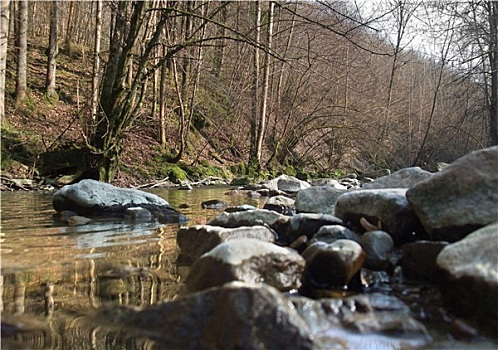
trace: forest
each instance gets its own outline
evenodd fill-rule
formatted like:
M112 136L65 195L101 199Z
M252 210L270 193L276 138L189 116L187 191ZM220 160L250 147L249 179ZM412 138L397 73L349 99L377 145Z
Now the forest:
M69 176L70 181L82 176L118 183L133 183L166 178L179 180L209 174L259 177L281 173L303 176L332 176L349 172L361 173L384 168L395 170L414 165L429 168L438 162L450 162L470 151L498 144L498 1L425 2L420 0L348 1L161 1L52 1L2 0L0 40L0 114L2 130L2 173L14 173L21 168L31 176Z

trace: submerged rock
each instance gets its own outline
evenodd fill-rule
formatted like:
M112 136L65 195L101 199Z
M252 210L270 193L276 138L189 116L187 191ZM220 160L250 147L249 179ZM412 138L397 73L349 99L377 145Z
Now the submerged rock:
M212 288L202 292L191 294L177 300L161 303L139 310L126 307L110 307L101 309L98 316L117 326L127 326L137 334L153 339L160 348L175 349L311 349L322 348L312 337L308 326L289 299L272 287L264 284L256 285L237 282L225 284L222 288Z
M59 212L67 210L73 211L79 215L92 216L117 216L124 217L125 211L129 208L139 207L144 208L151 212L155 218L162 222L185 222L187 218L169 205L167 201L156 195L146 192L134 189L120 188L107 183L100 182L95 180L86 179L74 184L65 186L53 195L53 206L55 210Z

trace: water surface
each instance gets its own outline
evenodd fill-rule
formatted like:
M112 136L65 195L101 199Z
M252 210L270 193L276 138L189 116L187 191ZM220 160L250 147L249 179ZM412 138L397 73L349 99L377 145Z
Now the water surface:
M2 192L1 197L1 271L2 349L5 344L12 347L19 345L33 348L114 349L142 347L145 340L123 338L107 329L81 321L86 311L106 303L142 306L174 298L179 292L179 279L176 269L177 248L175 235L181 225L139 224L116 222L94 222L81 226L69 226L53 219L52 192ZM226 188L206 187L188 191L165 189L150 191L166 199L174 208L187 207L179 210L191 220L186 225L203 224L216 215L218 211L201 208L200 202L211 199L221 199L232 205L249 204L261 207L263 201L243 196L225 196Z

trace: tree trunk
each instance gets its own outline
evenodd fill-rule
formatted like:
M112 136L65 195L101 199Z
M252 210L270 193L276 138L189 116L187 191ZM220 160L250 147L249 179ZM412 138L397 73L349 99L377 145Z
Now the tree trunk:
M9 28L10 6L10 0L2 0L0 4L1 8L0 35L0 126L5 127L7 122L5 116L5 89L6 67L7 56L8 38Z
M96 0L96 20L94 40L94 57L93 61L92 82L92 101L91 110L92 120L95 121L97 117L98 105L99 88L100 68L100 51L102 31L102 0Z
M28 0L20 0L18 4L17 21L16 43L17 53L17 62L16 93L16 103L20 103L26 99L27 83L26 79L27 63L27 40L28 22L27 24L28 16Z
M252 84L252 111L250 121L250 152L249 156L248 167L254 167L259 168L259 163L257 157L257 142L258 120L260 116L259 107L260 109L259 96L259 87L260 83L259 78L260 61L259 48L254 46L253 51L253 61ZM260 38L261 10L260 1L254 1L254 32L255 30L254 40L256 44L260 44Z
M67 20L66 31L64 41L64 49L65 53L69 56L71 55L71 49L73 30L74 26L74 22L75 6L78 3L75 1L69 1L69 7L68 11Z
M269 4L269 8L267 28L267 49L265 55L265 66L263 78L262 94L262 98L261 113L258 125L257 138L256 153L256 157L258 168L262 167L261 166L262 147L264 136L266 130L267 116L268 97L269 83L269 77L271 61L270 51L272 47L273 25L274 2L270 1Z
M56 59L58 51L58 46L57 42L58 36L57 30L58 10L58 0L52 0L52 11L50 21L50 31L49 40L48 57L48 61L46 83L46 92L49 100L57 99L56 86Z
M490 127L489 146L498 145L498 2L491 1L488 2L489 10L489 22L490 28L489 49L488 53L491 71L491 88L489 109Z

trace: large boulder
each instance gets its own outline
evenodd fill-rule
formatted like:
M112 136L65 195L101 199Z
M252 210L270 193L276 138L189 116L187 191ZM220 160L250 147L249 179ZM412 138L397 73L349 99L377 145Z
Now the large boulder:
M437 257L437 265L443 271L444 277L441 281L440 287L445 301L460 316L469 318L475 322L481 327L491 332L494 336L498 336L498 253L498 221L472 233L458 242L446 246Z
M409 204L405 196L407 189L369 189L348 192L340 196L337 201L335 211L335 215L343 220L344 223L354 228L355 231L360 232L366 231L360 223L362 217L371 223L377 225L380 220L380 227L376 227L389 233L393 238L395 245L397 245L424 237L425 233L418 219Z
M182 263L191 264L201 256L220 244L231 239L242 238L247 238L258 239L267 242L273 243L276 239L276 232L265 226L243 226L235 228L226 228L217 226L203 225L196 225L188 227L182 227L177 234L177 243L180 249Z
M287 245L295 241L299 237L304 235L309 239L315 235L322 226L331 225L342 224L342 220L332 215L328 214L300 213L292 216L289 222L288 228L286 233L280 236L278 242L282 244Z
M455 242L471 232L498 219L498 146L473 152L460 158L429 179L421 182L409 189L406 195L409 202L430 236L432 240Z
M75 212L79 215L92 216L119 216L124 217L128 208L144 208L151 212L154 217L161 222L185 222L187 218L169 205L167 201L156 195L146 192L134 189L120 188L107 183L89 179L85 179L75 184L65 186L53 195L53 206L56 211L61 212L67 210Z
M258 240L246 238L240 238L224 242L202 256L193 264L185 283L189 292L198 291L233 281L241 281L249 283L265 283L283 291L300 288L301 282L301 276L304 269L305 261L296 251Z
M433 174L429 172L418 167L411 167L407 168L401 169L389 175L378 178L372 182L364 184L361 188L365 189L395 188L409 188L421 181L425 180L433 176Z
M214 288L201 292L191 294L177 300L157 304L147 308L137 310L130 307L118 306L106 307L100 310L98 316L119 327L133 329L134 334L149 339L150 348L177 349L307 349L323 348L319 344L315 344L308 327L290 300L273 287L264 284L258 285L233 282L218 288Z
M339 196L347 192L347 189L340 189L336 187L327 185L328 186L315 186L304 189L297 192L295 203L296 212L319 213L334 215L335 205Z

